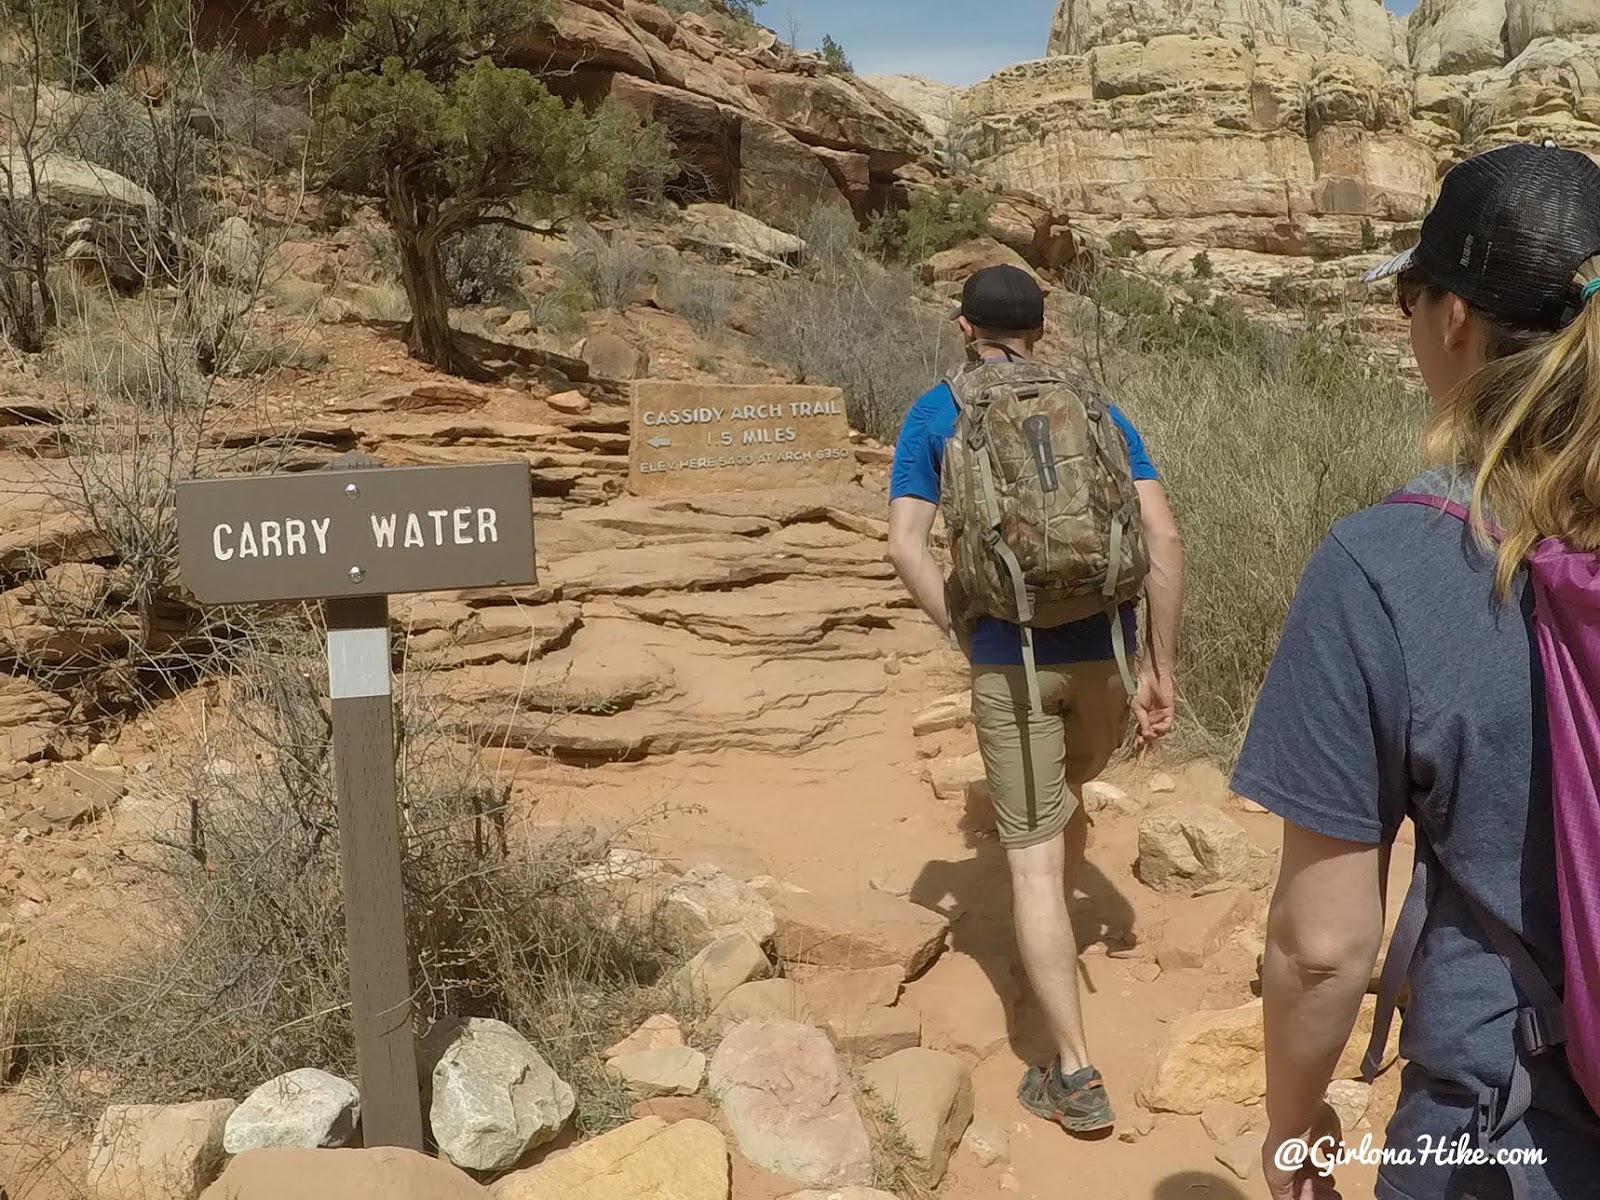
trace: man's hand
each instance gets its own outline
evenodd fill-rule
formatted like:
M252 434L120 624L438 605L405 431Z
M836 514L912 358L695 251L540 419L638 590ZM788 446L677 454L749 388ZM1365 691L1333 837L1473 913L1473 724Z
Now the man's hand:
M1152 663L1147 663L1141 668L1132 705L1139 729L1138 740L1141 746L1149 745L1168 735L1173 730L1175 709L1175 689L1170 671L1161 671Z
M1263 1169L1270 1200L1341 1200L1332 1174L1324 1174L1319 1164L1329 1165L1342 1143L1342 1130L1337 1116L1329 1105L1324 1104L1312 1128L1287 1134L1269 1132L1263 1147Z

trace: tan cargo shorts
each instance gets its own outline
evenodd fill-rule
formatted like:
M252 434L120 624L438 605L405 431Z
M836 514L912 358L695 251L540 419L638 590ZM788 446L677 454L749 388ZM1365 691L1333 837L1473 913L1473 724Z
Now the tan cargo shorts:
M1043 713L1031 713L1024 667L974 665L972 672L972 711L1001 843L1006 849L1024 849L1047 841L1061 834L1079 804L1080 788L1102 772L1125 737L1129 713L1127 693L1115 661L1040 666L1037 670Z

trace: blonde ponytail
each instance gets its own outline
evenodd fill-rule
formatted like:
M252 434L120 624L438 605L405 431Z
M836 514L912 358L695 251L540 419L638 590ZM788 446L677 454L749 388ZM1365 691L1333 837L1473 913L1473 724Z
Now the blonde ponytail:
M1502 600L1508 597L1517 571L1538 543L1548 537L1560 537L1577 549L1600 553L1600 258L1599 254L1580 266L1575 282L1576 317L1561 329L1503 357L1493 357L1442 409L1429 429L1429 444L1435 458L1476 474L1471 504L1472 527L1481 542L1487 545L1490 515L1503 531L1495 571L1496 591Z

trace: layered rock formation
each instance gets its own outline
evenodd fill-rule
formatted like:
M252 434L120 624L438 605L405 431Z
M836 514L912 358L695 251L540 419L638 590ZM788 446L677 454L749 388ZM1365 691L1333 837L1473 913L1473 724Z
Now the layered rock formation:
M1341 282L1372 257L1409 243L1445 168L1466 155L1509 141L1545 139L1600 154L1600 6L1589 0L1424 0L1405 24L1369 0L1060 0L1046 58L1007 68L967 91L951 140L985 176L1038 194L1068 211L1077 227L1108 252L1146 254L1154 268L1185 272L1203 250L1223 285L1301 302L1300 281L1321 272L1336 279L1323 298L1349 295ZM925 122L949 121L948 99ZM897 91L915 105L919 88Z
M817 205L834 207L864 220L874 211L904 205L912 193L948 180L963 188L980 185L977 179L953 180L935 154L935 134L913 109L856 76L832 72L820 57L785 46L772 31L715 13L674 15L642 0L557 0L544 24L527 35L517 63L550 75L550 86L586 100L609 96L668 127L685 172L672 186L680 198L726 204L792 232ZM996 235L1037 266L1058 266L1071 257L1072 242L1063 219L1030 194L1009 194L997 204Z
M1078 55L1098 46L1171 34L1222 37L1252 45L1289 47L1315 54L1354 54L1373 58L1385 66L1403 66L1407 60L1404 24L1384 7L1383 0L1059 0L1047 48L1050 55Z

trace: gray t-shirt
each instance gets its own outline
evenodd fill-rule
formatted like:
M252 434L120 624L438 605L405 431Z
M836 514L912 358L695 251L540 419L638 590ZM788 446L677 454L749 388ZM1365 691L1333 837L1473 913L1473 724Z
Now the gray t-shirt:
M1411 1002L1402 1027L1403 1093L1386 1139L1390 1148L1418 1148L1420 1135L1453 1140L1468 1129L1478 1089L1508 1086L1515 1049L1513 1026L1519 1002L1510 974L1468 912L1460 892L1467 892L1521 936L1559 992L1562 972L1543 682L1530 623L1531 598L1522 579L1505 607L1493 595L1493 563L1455 518L1414 505L1375 506L1338 523L1312 558L1301 581L1234 774L1233 789L1299 826L1338 839L1369 844L1388 843L1409 815L1440 863L1439 888L1411 973ZM1497 1145L1542 1148L1548 1165L1526 1169L1537 1200L1568 1200L1600 1194L1600 1126L1557 1053L1532 1061L1535 1100L1525 1123ZM1377 1194L1382 1200L1485 1200L1509 1195L1503 1170L1430 1163L1382 1168ZM1431 472L1404 489L1463 499L1461 483L1445 472Z

